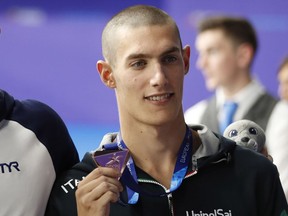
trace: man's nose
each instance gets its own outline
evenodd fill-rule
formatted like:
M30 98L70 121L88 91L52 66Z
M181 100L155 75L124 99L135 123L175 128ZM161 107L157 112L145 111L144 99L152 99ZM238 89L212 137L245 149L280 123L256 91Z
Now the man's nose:
M151 82L150 80L152 86L163 86L167 84L168 83L167 76L166 71L165 73L164 67L161 66L161 64L158 64L153 67L153 74L151 80Z

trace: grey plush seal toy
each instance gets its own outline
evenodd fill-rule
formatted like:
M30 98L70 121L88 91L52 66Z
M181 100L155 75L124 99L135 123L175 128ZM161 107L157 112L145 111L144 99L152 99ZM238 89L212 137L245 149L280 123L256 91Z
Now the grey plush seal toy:
M250 120L239 120L230 124L225 130L223 134L224 137L231 139L235 141L237 145L243 146L258 152L262 153L265 145L266 139L265 133L263 129L257 124L254 122Z

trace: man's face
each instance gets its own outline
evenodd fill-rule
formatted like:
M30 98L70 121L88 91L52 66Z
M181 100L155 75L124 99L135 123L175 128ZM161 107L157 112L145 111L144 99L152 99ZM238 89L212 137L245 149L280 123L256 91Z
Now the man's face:
M237 64L237 49L232 41L220 30L216 29L217 30L208 30L201 33L197 36L195 43L196 50L197 50L199 55L197 61L197 66L202 72L205 79L207 89L212 90L219 87L227 87L234 84L237 79L239 75L239 68Z
M285 66L280 70L278 74L279 88L279 94L280 98L288 101L288 65Z
M173 28L168 25L163 26L143 26L135 28L125 27L121 28L115 35L114 46L116 62L112 68L112 75L115 81L115 88L120 116L120 120L124 120L132 123L139 122L144 124L161 125L183 116L182 105L183 78L189 67L189 61L190 49L186 48L183 55L178 36Z

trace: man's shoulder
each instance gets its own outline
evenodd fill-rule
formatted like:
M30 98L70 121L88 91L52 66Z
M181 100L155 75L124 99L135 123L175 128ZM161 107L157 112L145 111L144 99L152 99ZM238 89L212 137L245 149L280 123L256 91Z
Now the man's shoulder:
M277 173L277 169L275 165L266 157L262 154L238 145L237 145L234 151L233 158L234 156L235 165L238 167L242 167L245 171L251 170L256 173L258 172L265 173L265 172L269 173L273 172Z
M36 119L41 117L42 120L45 120L45 123L61 122L62 124L62 120L58 113L51 107L45 103L37 100L29 99L25 99L27 100L15 100L14 110L13 114L15 114L10 118L14 118L22 119L18 116L20 115L24 115L28 118L37 120Z
M23 126L29 128L30 125L43 125L47 126L47 124L51 124L57 127L57 126L64 127L63 122L61 118L55 110L47 104L37 100L31 99L18 100L5 91L0 89L0 105L1 111L0 120L4 119L9 121L10 120L20 123Z
M26 128L34 132L42 143L47 143L43 140L49 140L53 139L64 142L73 143L68 131L67 127L63 120L57 112L51 107L45 103L35 100L28 99L23 101L15 100L15 106L14 104L13 112L10 116L10 120L17 122Z

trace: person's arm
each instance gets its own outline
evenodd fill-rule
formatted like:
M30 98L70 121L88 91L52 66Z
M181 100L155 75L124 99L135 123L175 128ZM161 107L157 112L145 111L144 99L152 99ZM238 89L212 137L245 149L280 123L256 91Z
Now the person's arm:
M110 210L110 202L117 202L119 198L120 193L123 189L121 184L118 179L120 177L120 173L116 169L110 168L98 167L91 172L87 177L80 182L76 191L76 199L78 216L92 216L96 215L99 216L109 216Z
M268 123L266 132L268 153L273 157L273 163L276 165L279 172L280 178L284 192L285 192L286 200L288 200L288 171L287 167L288 149L287 151L288 145L288 123L287 119L282 117L288 115L288 103L284 101L280 101L275 107L272 113Z

